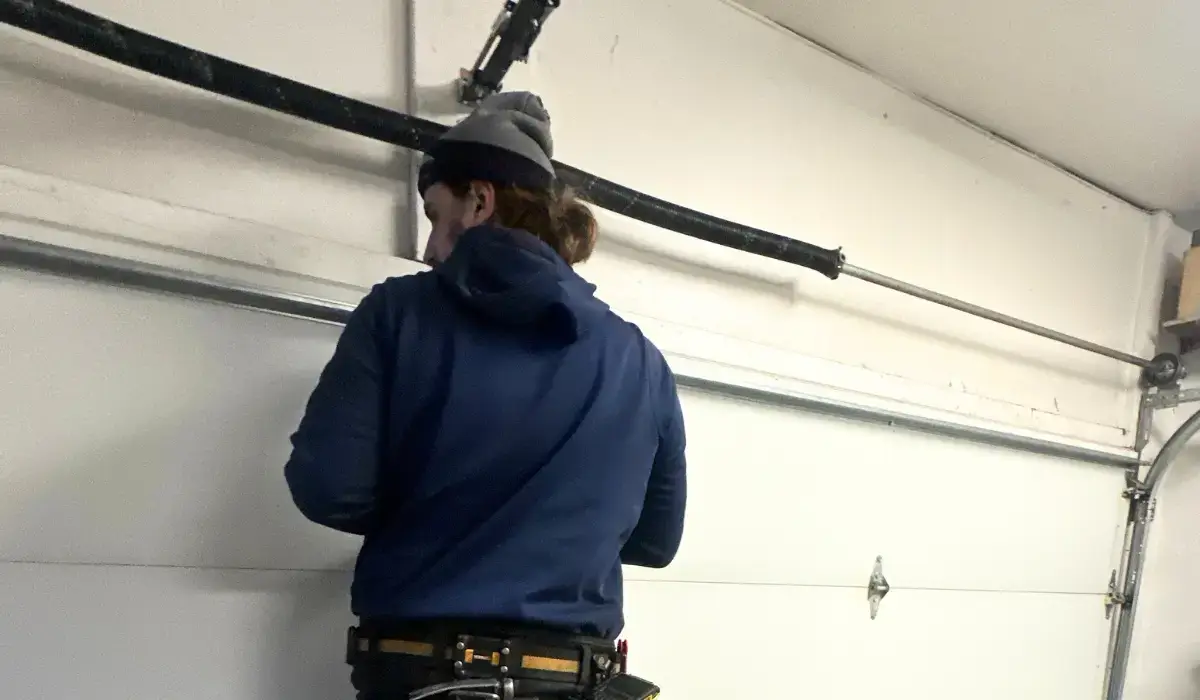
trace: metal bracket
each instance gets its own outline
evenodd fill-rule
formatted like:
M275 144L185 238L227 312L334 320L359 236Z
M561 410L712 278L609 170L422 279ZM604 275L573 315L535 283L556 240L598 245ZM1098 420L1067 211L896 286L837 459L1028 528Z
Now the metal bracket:
M875 562L873 570L868 583L868 599L870 607L870 617L873 621L876 617L880 603L890 590L890 587L882 571L882 556L877 556Z
M1127 486L1122 492L1122 497L1135 502L1149 497L1150 491L1143 485L1139 483L1137 485Z
M1176 386L1144 391L1139 409L1137 431L1135 438L1135 450L1140 453L1149 442L1153 423L1154 411L1176 407L1185 403L1200 401L1200 388L1182 389Z
M1149 442L1153 425L1153 418L1156 409L1151 400L1159 394L1147 392L1143 392L1138 409L1137 422L1134 447L1135 452L1140 455Z
M1127 522L1131 523L1138 519L1148 523L1153 521L1156 509L1157 499L1153 497L1153 492L1148 486L1138 479L1138 474L1134 469L1126 470L1126 486L1122 491L1122 497L1130 501L1130 505ZM1139 502L1145 502L1144 510L1138 508Z
M494 21L489 35L472 68L461 70L458 82L458 98L460 103L473 106L492 94L501 91L503 81L514 62L526 62L533 44L553 10L559 6L561 0L506 0Z
M1147 394L1144 400L1149 407L1156 410L1175 407L1185 403L1200 401L1200 388L1181 389L1175 388L1163 389Z
M1104 599L1105 615L1106 620L1110 619L1115 609L1119 607L1124 608L1127 603L1127 599L1125 595L1117 590L1117 571L1114 569L1111 573L1106 595Z
M1135 469L1131 468L1126 470L1125 475L1125 487L1122 491L1121 496L1125 499L1130 501L1130 519L1134 517L1136 511L1135 506L1138 502L1150 498L1151 494L1151 490L1139 479L1139 472Z

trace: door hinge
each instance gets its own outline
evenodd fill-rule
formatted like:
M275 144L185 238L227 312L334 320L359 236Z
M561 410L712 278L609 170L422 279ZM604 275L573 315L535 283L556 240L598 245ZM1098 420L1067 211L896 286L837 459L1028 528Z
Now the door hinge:
M1104 598L1105 618L1107 620L1111 619L1114 610L1119 607L1123 609L1126 605L1127 599L1123 592L1119 592L1117 588L1117 572L1115 569L1111 572L1106 594Z

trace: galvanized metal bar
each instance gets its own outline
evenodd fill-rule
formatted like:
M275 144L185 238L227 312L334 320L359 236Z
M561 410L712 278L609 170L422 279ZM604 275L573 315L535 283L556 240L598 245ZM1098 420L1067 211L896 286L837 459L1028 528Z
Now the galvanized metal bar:
M808 396L748 387L695 377L677 376L677 383L690 388L742 399L865 422L876 423L1017 450L1114 466L1128 467L1141 463L1135 456L1125 456L1025 435L947 421L817 396Z
M842 268L842 274L998 323L1145 369L1155 366L1152 361L1038 325L933 291L846 263Z
M53 245L0 235L0 264L82 280L106 283L137 289L211 301L229 305L329 323L343 324L354 308L347 304L239 282ZM920 416L818 396L809 396L749 387L692 376L677 375L678 384L692 389L753 401L857 420L878 423L1013 449L1110 466L1126 467L1140 463L1135 457L1040 438Z
M311 297L281 290L244 284L237 281L93 253L86 251L13 237L0 235L0 264L70 278L212 301L228 305L332 324L344 324L353 310L353 306L330 300Z

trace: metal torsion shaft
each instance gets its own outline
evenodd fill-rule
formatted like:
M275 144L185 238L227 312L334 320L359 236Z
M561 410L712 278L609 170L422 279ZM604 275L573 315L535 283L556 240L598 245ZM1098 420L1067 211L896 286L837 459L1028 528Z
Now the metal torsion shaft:
M1069 335L948 296L845 263L841 270L842 274L875 284L887 288L1017 329L1146 369L1155 367L1152 361Z

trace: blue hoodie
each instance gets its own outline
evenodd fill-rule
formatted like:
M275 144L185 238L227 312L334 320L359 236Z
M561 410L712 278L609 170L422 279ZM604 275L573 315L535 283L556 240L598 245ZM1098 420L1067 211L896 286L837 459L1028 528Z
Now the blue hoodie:
M673 374L654 345L593 295L594 289L545 244L526 232L483 226L466 231L445 263L433 270L376 284L352 315L307 405L284 473L296 505L313 522L364 537L352 589L352 609L359 616L403 619L484 618L539 623L612 639L623 629L621 563L659 568L670 564L681 541L686 494L683 420Z

